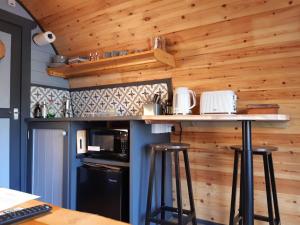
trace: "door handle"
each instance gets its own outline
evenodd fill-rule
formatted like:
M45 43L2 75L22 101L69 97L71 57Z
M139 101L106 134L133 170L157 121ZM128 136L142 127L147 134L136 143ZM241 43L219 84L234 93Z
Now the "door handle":
M19 109L18 108L13 108L13 118L14 120L18 120L19 119ZM11 112L10 113L11 113ZM11 114L10 114L11 115Z

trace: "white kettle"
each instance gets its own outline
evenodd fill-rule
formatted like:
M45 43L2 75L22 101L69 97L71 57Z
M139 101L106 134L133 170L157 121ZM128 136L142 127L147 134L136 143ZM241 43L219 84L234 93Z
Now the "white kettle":
M194 92L186 87L179 87L175 89L173 96L173 114L179 114L186 115L191 113L191 109L196 106L196 97ZM193 103L191 105L191 98Z

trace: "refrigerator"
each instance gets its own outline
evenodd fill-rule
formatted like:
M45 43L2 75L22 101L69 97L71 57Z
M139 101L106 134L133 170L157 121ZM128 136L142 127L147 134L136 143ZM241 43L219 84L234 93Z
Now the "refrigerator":
M125 167L105 166L107 165L87 163L77 168L77 210L79 211L97 214L103 216L122 221L129 222L129 168Z

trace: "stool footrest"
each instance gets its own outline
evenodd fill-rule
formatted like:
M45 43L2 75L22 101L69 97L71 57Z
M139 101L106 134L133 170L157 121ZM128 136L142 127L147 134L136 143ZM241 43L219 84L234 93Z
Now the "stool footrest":
M254 219L262 221L269 222L269 218L265 216L254 214Z
M254 214L254 219L261 221L269 222L269 218L266 216L265 216ZM241 219L242 221L242 218L238 213L234 218L234 224L240 223L239 222ZM274 219L274 224L279 225L281 224L277 222L279 221L278 220Z
M254 219L262 221L269 222L269 218L266 216L265 216L254 214ZM277 218L274 218L273 223L273 224L278 225L280 225L280 223Z
M161 212L163 210L169 212L173 212L177 213L178 212L178 208L171 207L167 206L164 206L160 208ZM191 210L188 210L182 209L183 213L184 214L188 215L192 213Z
M148 220L148 221L159 224L164 225L175 225L179 223L175 220L176 221L170 221L158 219L156 217L163 212L167 212L178 213L178 208L171 207L167 206L163 206L163 207L157 209L152 212L150 217ZM184 209L183 208L182 213L183 211L182 224L187 224L192 221L193 218L195 213L190 210L186 210Z

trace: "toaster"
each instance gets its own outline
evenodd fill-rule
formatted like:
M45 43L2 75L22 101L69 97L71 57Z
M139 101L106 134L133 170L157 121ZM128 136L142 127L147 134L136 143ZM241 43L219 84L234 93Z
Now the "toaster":
M200 114L232 114L236 113L237 103L237 97L234 91L228 90L225 90L221 91L210 91L204 92L201 94L200 103Z

